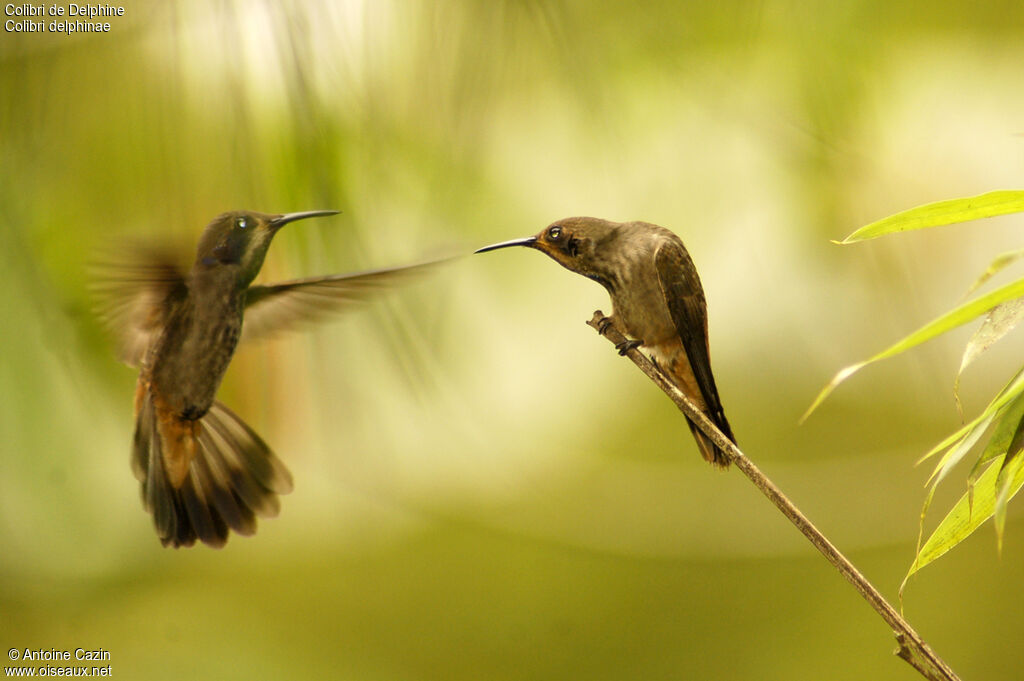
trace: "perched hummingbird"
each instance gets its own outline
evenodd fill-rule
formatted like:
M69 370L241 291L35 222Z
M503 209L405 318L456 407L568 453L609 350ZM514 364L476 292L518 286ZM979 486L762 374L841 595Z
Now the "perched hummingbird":
M513 246L525 246L541 251L566 268L601 283L611 295L614 311L608 322L633 341L619 350L623 354L631 347L641 346L648 350L656 365L731 440L736 442L725 416L710 366L706 301L696 269L680 238L665 228L645 222L617 223L590 217L572 217L553 223L535 236L503 242L479 249L477 253ZM703 458L716 466L727 467L730 459L691 422L690 426Z
M224 546L230 529L245 536L256 532L256 516L274 517L279 509L278 495L292 491L291 475L265 442L231 410L214 398L239 341L262 336L362 300L381 289L433 265L428 264L253 285L273 237L285 224L308 218L334 215L338 211L314 211L275 215L239 211L220 214L203 231L191 271L184 272L165 248L128 253L131 264L109 266L95 287L103 299L105 321L121 337L120 358L140 369L134 403L136 421L131 466L141 486L143 504L152 515L162 545L191 546L197 539L213 547Z

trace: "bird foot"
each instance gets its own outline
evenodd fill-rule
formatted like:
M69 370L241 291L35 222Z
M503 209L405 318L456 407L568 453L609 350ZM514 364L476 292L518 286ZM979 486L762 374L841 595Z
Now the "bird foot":
M608 328L613 322L611 317L604 317L597 323L597 329L600 334L603 335L605 334Z
M617 349L620 356L625 356L629 351L637 348L643 344L643 341L639 340L626 340L615 345L616 350Z

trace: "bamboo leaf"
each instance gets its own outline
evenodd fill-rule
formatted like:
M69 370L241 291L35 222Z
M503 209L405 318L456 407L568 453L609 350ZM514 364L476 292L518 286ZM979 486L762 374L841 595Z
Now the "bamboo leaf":
M955 434L945 440L950 443L963 439L965 433L977 427L985 414L997 414L991 438L969 477L967 491L934 531L925 544L921 545L923 523L938 483L931 484L922 508L916 557L900 589L901 595L907 580L915 572L939 557L969 535L989 517L996 515L997 542L1001 548L1002 536L1001 523L1005 523L1005 510L1008 502L1024 483L1024 456L1019 456L1024 439L1024 370L1021 370L997 395L978 419L962 428ZM985 463L990 464L982 472Z
M841 369L821 391L799 421L804 422L810 415L829 395L839 384L868 364L899 354L964 324L976 318L1003 302L1024 296L1024 277L1008 284L985 295L965 303L929 323L868 359Z
M995 258L986 270L969 288L964 295L968 296L989 280L994 275L1017 260L1024 257L1024 249L1020 249L1001 254Z
M997 411L993 412L976 423L963 438L940 459L928 481L932 486L937 486L953 467L957 465L980 438L988 428L996 417Z
M967 496L969 508L973 505L974 488L987 463L1007 453L1016 425L1024 415L1024 370L1021 370L997 395L980 415L934 447L917 461L918 465L935 454L954 446L938 463L929 478L931 488L921 514L918 542L919 549L924 518L937 485L963 457L991 424L997 422L985 449L973 466L967 480Z
M977 417L946 438L918 460L917 464L921 463L937 453L950 447L955 443L967 437L969 433L983 424L987 428L988 424L995 420L1002 417L1003 413L1017 407L1017 400L1024 397L1024 369L1022 369L1004 386L996 396ZM989 449L992 445L992 440L982 456L993 456ZM941 461L932 475L934 477L945 461ZM998 456L1006 452L1005 446L997 452ZM1009 444L1008 436L1004 444Z
M964 425L952 434L948 436L916 461L914 465L919 465L939 452L943 451L950 447L956 442L961 440L984 419L988 417L991 412L987 407L981 414L970 422Z
M860 228L845 238L840 244L848 244L866 240L892 233L925 228L1024 211L1024 190L1007 190L991 192L972 197L948 200L922 205L887 217Z
M1024 417L1024 391L1007 407L1005 412L996 425L985 449L975 464L968 478L968 484L973 485L983 472L985 465L1008 451L1015 436L1017 426Z
M971 362L1014 328L1024 317L1024 298L1017 298L998 305L990 310L981 325L968 342L963 355L961 364L956 381Z
M1024 445L1024 420L1018 420L1014 432L1013 437L1004 458L997 477L996 485L997 491L994 511L998 550L1001 552L1004 533L1007 506L1010 496L1016 490L1012 490L1012 482L1024 466L1024 456L1021 456ZM1014 421L1007 421L1012 425Z
M1000 468L999 461L995 461L978 480L974 487L974 500L972 509L966 492L941 522L918 552L904 580L904 585L909 577L953 548L993 515L996 498L996 482ZM1024 483L1024 466L1020 466L1015 472L1008 485L1006 494L1008 499L1013 497Z

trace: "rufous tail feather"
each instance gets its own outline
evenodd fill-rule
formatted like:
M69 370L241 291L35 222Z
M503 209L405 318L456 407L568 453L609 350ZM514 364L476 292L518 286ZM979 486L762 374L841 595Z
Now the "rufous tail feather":
M191 546L198 540L212 547L223 547L231 530L243 536L256 532L256 517L274 517L279 511L279 496L292 490L291 475L262 439L233 412L216 401L199 421L182 421L179 428L169 424L154 404L153 397L147 390L137 402L138 409L131 467L141 484L143 506L152 514L159 538L164 546ZM167 449L181 447L192 455L188 459L167 455ZM168 437L183 438L184 442L168 441Z

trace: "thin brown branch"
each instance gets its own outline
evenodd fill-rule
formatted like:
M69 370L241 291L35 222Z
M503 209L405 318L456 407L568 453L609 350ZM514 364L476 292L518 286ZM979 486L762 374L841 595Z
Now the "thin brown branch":
M733 443L662 373L644 353L632 347L625 353L637 366L668 395L687 418L691 421L719 447L728 454L731 460L775 505L865 599L894 631L899 647L895 654L906 661L930 681L960 681L955 673L925 642L899 613L864 576L802 513L760 469ZM612 343L621 346L627 339L613 324L603 323L606 318L599 310L588 323Z

